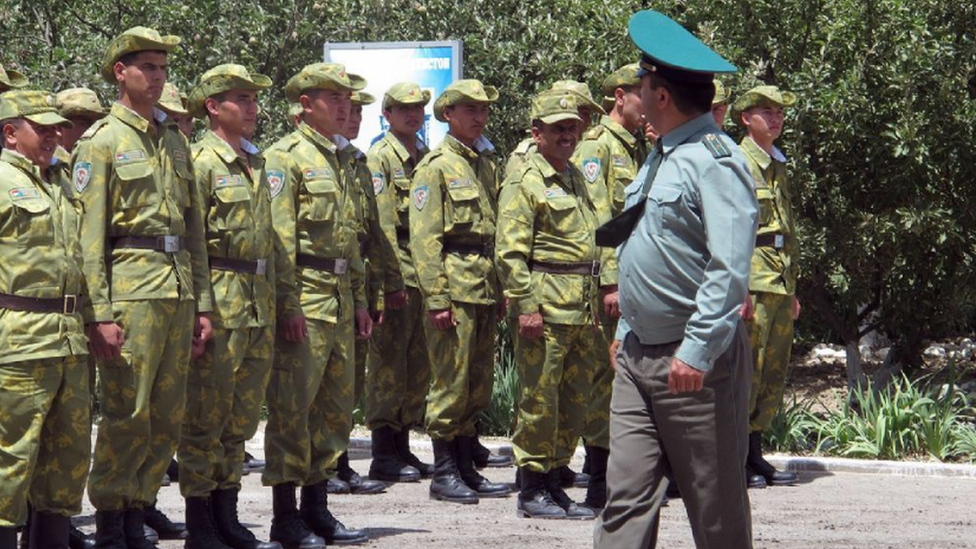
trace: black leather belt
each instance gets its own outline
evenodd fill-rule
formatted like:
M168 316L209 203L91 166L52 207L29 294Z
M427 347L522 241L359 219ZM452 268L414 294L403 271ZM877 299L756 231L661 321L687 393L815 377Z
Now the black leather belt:
M129 236L119 237L112 240L112 247L116 248L145 249L169 253L175 253L185 249L185 239L181 236L172 236L171 235L154 237L146 236Z
M267 259L247 260L213 257L209 257L210 268L214 270L230 271L242 273L261 275L266 275L267 271Z
M66 295L59 298L32 298L19 296L8 294L0 294L0 308L16 311L33 312L54 312L66 314L73 314L81 308L82 297L74 295Z
M765 234L756 236L756 247L772 247L776 249L782 249L785 244L785 237L781 234Z
M296 258L296 265L322 271L326 271L334 274L341 275L348 272L349 260L342 258L323 258L305 254L298 254Z
M443 253L447 254L470 255L479 255L488 258L493 257L494 248L492 244L476 244L458 243L449 241L445 241L442 247Z
M601 261L583 262L561 262L539 261L530 261L529 266L530 270L540 272L555 274L577 274L598 277L601 271Z

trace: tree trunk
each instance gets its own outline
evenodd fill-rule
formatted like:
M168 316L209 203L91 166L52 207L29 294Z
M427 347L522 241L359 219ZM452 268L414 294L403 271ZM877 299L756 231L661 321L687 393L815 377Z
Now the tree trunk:
M866 380L863 370L862 363L862 357L859 346L859 339L847 340L846 347L846 356L847 388L850 395L855 391L863 386Z

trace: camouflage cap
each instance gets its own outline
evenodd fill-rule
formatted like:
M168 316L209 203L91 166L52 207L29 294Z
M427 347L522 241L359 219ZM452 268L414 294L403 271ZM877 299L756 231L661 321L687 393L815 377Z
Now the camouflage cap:
M774 106L787 107L794 105L797 99L794 93L785 91L781 91L778 87L769 85L755 87L746 92L736 100L731 110L731 117L737 124L742 125L741 114L753 107L760 106L770 105Z
M161 97L156 106L168 113L179 115L186 115L188 112L185 107L186 97L174 84L167 82L164 86Z
M497 89L492 86L487 86L475 79L464 79L452 82L436 100L433 109L435 118L442 122L448 122L443 116L444 109L450 106L466 103L492 103L496 101L499 95Z
M530 109L530 120L539 120L546 124L552 124L566 120L582 121L578 114L580 95L569 90L548 90L540 93L533 99Z
M56 95L45 91L27 90L11 90L0 94L0 120L25 119L40 125L48 126L59 125L71 128L73 123L58 114Z
M22 88L28 85L29 81L24 75L17 71L10 69L6 69L0 64L0 92L6 91L10 89L15 89Z
M550 89L554 91L569 91L577 95L578 99L577 103L578 107L588 108L601 114L607 114L603 107L593 100L589 87L584 83L571 80L561 80L553 83Z
M143 51L159 51L172 52L180 42L180 38L172 35L161 35L154 29L143 27L134 27L125 31L111 41L106 49L101 66L101 75L107 82L115 84L114 65L123 55Z
M225 92L233 90L259 91L269 88L272 84L272 80L267 76L256 73L250 73L244 66L236 64L222 64L212 68L201 75L199 82L190 93L187 100L186 108L190 115L196 118L204 118L206 114L205 102L207 98Z
M712 106L724 103L728 103L730 99L730 95L729 91L720 80L716 79L714 81L715 91L715 95L712 101Z
M300 97L305 91L315 89L329 89L352 92L364 89L367 83L362 77L348 73L342 64L334 63L315 63L306 66L288 81L285 88L286 97L289 102L298 102Z
M360 91L356 91L351 93L351 102L353 105L357 105L361 106L368 105L375 103L376 99L375 97L368 93Z
M95 92L90 89L81 87L68 89L59 92L56 97L57 101L57 107L62 117L71 117L75 116L89 118L95 120L102 118L107 114Z
M384 95L381 109L385 110L394 105L414 105L418 104L425 105L430 101L432 93L428 90L422 90L418 84L410 82L401 82L393 85Z
M641 79L637 76L640 66L638 63L631 63L619 68L608 75L603 81L601 91L605 98L610 99L614 97L614 93L617 88L639 86L641 85Z

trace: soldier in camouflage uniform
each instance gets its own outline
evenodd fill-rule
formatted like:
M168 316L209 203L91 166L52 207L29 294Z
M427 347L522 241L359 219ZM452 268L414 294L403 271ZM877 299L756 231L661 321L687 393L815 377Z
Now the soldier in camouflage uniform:
M493 348L499 287L494 267L493 252L498 185L497 169L491 158L478 152L493 149L483 136L490 106L498 97L497 90L476 80L462 80L452 83L434 103L434 117L449 124L449 131L442 144L419 163L413 177L409 220L410 244L417 276L426 307L425 329L430 357L437 357L431 364L432 383L426 414L426 428L435 452L435 471L429 492L432 498L459 503L476 503L479 497L495 497L509 494L508 485L491 483L475 471L474 454L477 416L489 405L493 379Z
M339 150L338 157L349 188L356 188L359 198L357 236L365 270L365 294L374 326L384 320L384 294L403 290L403 281L398 272L389 267L395 265L394 251L381 230L372 181L365 154L350 143L359 136L363 106L374 103L376 98L364 92L352 92L349 119L344 131L333 138ZM374 494L385 491L385 484L376 480L364 479L350 467L347 450L339 457L336 477L329 479L329 488L332 493ZM357 339L355 343L355 372L354 401L357 406L362 399L369 340Z
M384 296L384 322L375 331L371 339L366 381L367 426L372 432L372 460L369 473L371 478L392 482L409 482L433 475L433 466L420 461L409 449L409 429L422 421L430 376L427 342L423 328L425 309L409 247L409 218L411 178L417 165L429 151L417 134L424 125L425 109L432 95L415 83L396 83L384 94L382 108L390 130L371 147L367 156L383 236L396 253L388 269L402 274L404 290L389 292Z
M163 89L163 93L159 101L156 106L166 113L177 125L182 133L189 139L192 137L193 129L193 118L187 110L187 96L180 91L173 83L166 83Z
M153 503L166 467L178 444L185 403L186 379L194 337L205 342L211 335L210 321L211 299L203 227L195 202L194 183L187 140L172 121L154 107L166 78L167 54L180 42L176 36L161 36L153 29L138 27L125 31L108 45L101 68L102 77L120 86L120 96L107 117L95 123L79 141L73 153L72 187L84 206L80 239L85 251L85 271L94 312L94 322L89 328L92 352L99 361L102 409L88 495L96 509L97 543L101 547L151 548L143 527L145 508Z
M369 338L372 326L363 286L364 269L358 246L358 189L344 174L332 136L342 133L348 120L351 92L363 89L365 81L348 76L342 64L318 63L304 67L286 86L287 100L303 105L303 121L298 128L266 151L266 168L272 196L272 213L277 236L286 257L278 270L277 286L278 331L272 375L267 394L269 414L265 440L266 466L262 483L273 487L274 509L271 538L288 548L318 543L313 538L320 535L328 543L362 543L368 539L362 531L347 529L327 509L327 479L334 476L338 459L348 446L354 403L355 368L354 337ZM301 511L296 508L295 485L301 485Z
M712 101L712 113L717 125L721 128L723 128L729 106L730 98L730 92L721 81L715 78L714 83L716 91L715 96Z
M274 295L275 251L270 192L265 176L263 156L247 138L253 134L258 109L257 94L271 85L269 77L249 72L242 65L224 64L205 72L187 100L191 116L209 119L209 129L191 149L199 208L206 227L210 281L214 296L212 317L214 336L191 366L187 386L187 407L179 449L180 491L186 500L187 548L281 549L277 543L262 543L238 521L237 504L244 461L244 443L256 433L273 358L275 300Z
M794 485L798 479L795 473L776 470L762 455L762 431L767 428L781 404L790 361L794 321L800 313L800 304L795 295L799 255L785 156L774 144L783 130L784 108L795 104L796 96L772 86L759 86L748 91L734 103L731 118L748 132L740 146L756 185L756 195L759 205L759 224L751 266L749 286L750 298L743 311L750 334L754 364L749 402L749 452L746 465L747 482L751 488L761 488L767 485Z
M17 71L10 69L6 69L0 64L0 93L8 91L12 89L18 89L23 88L29 84L28 80L24 75Z
M70 88L57 93L57 102L60 115L72 123L72 128L66 128L62 133L61 147L55 157L70 166L70 154L81 135L85 133L93 123L107 116L107 112L101 104L95 92L87 88Z
M57 114L54 95L38 91L8 91L0 96L0 128L4 150L0 154L0 283L0 421L4 425L0 437L0 546L11 549L17 545L16 528L27 520L28 500L33 505L31 547L67 547L71 516L80 512L90 458L90 411L88 351L84 325L93 316L82 271L83 253L78 237L78 215L69 193L65 192L64 172L52 162L63 128L72 124Z
M521 169L506 178L499 203L496 257L505 295L509 300L513 318L516 360L521 380L518 421L513 439L521 486L517 507L520 517L593 519L593 511L576 505L561 488L558 468L568 464L584 425L593 364L599 362L595 324L601 251L595 244L594 231L599 224L594 201L579 171L570 161L576 146L582 120L577 113L577 96L567 91L546 91L534 98L531 106L532 132L538 149L527 157Z

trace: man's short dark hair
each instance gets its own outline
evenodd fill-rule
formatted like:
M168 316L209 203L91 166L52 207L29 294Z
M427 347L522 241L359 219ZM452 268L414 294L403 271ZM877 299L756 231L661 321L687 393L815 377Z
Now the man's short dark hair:
M692 115L703 114L711 111L711 103L715 94L715 87L713 82L701 83L689 83L666 78L651 72L650 77L650 85L652 89L664 88L668 90L678 110L685 115Z
M126 66L131 65L139 54L147 52L160 53L168 53L162 50L140 50L142 51L131 52L123 55L118 58L117 62L119 62Z

